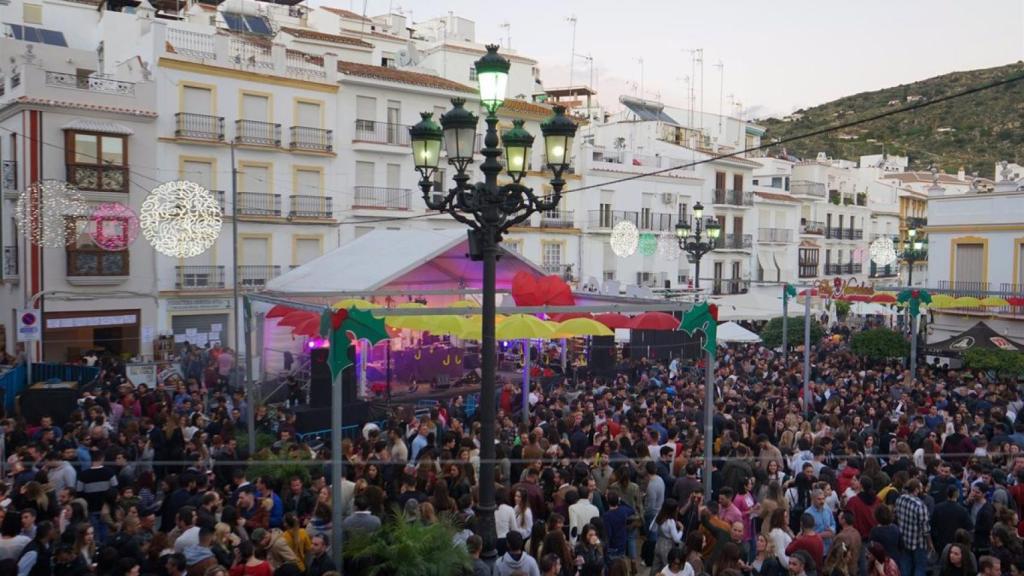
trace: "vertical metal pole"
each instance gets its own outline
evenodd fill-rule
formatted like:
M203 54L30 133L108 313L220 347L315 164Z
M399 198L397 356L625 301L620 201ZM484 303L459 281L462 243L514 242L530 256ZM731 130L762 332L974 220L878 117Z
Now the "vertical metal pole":
M391 382L392 378L391 357L392 342L390 338L387 340L386 357L386 398L387 406L390 412L391 394Z
M343 476L342 455L342 388L342 371L333 376L331 403L331 452L332 486L332 509L331 552L337 564L341 566L342 554L342 531L341 526L343 519L342 508L341 504L344 497L342 493Z
M709 351L706 355L707 361L705 380L706 387L705 394L704 451L704 496L705 502L710 502L712 497L713 446L714 440L713 420L715 412L715 384L714 379L716 358Z
M251 332L251 320L248 313L249 306L245 306L244 323L245 331L247 342L247 348L245 358L246 367L245 384L249 397L249 408L247 418L249 424L247 432L248 434L247 442L250 455L254 454L256 445L255 436L254 416L255 404L255 394L251 392L254 390L252 378L252 355L248 345Z
M521 417L523 424L529 424L529 398L530 376L530 348L531 340L525 339L521 341L523 356L522 381Z
M694 285L695 291L699 291L700 285L700 259L698 256L695 263L695 272Z
M561 343L561 351L560 358L563 375L563 378L566 374L567 364L567 339L562 338Z
M910 362L911 380L911 385L916 378L917 356L917 344L919 324L919 315L912 315L911 346Z
M236 355L241 354L241 336L238 329L240 312L239 307L240 297L238 271L238 232L237 209L238 200L237 179L237 170L234 143L230 147L231 168L232 204L231 210L232 220L232 274L234 323L232 327L233 335L233 345ZM248 449L250 456L256 452L255 428L255 419L256 397L252 383L248 376L251 372L247 366L246 395L248 407L246 416L247 424L247 437ZM251 353L247 344L245 352L248 366ZM248 328L245 331L248 338Z
M783 298L782 309L783 313L782 318L782 350L784 359L788 359L788 305L787 284L782 284L782 300Z
M495 452L496 386L496 341L495 337L496 293L496 260L497 246L494 229L488 226L479 231L479 239L482 246L483 264L482 340L481 344L482 370L481 396L479 404L481 428L479 499L478 513L480 530L484 545L482 557L492 562L496 559L496 528L494 516L495 504ZM489 133L486 140L490 141L492 131L496 141L496 116L493 123L488 117ZM496 174L487 174L488 183L496 185ZM494 162L493 158L488 158L485 162Z
M803 378L803 386L805 411L808 412L812 411L812 398L810 386L810 354L811 344L810 342L811 300L810 290L808 290L805 297L804 326L804 355Z

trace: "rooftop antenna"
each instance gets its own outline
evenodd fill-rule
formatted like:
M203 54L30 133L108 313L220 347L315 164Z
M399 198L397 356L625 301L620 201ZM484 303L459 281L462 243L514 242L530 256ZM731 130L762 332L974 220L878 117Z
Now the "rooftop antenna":
M696 70L697 50L695 49L684 50L689 53L691 58L691 73L689 77L688 107L689 117L688 127L691 129L695 128L696 89L697 79Z
M719 138L722 138L723 111L724 112L723 106L724 102L723 98L724 88L724 62L720 59L713 67L718 68L720 75L720 102L718 114L719 115L718 122L718 130Z
M368 0L364 0L361 15L362 16L361 23L361 33L365 33L365 28L367 19L366 16L367 8L367 4Z
M640 72L639 95L642 101L645 97L644 84L644 61L642 57L636 59L639 64L640 68Z
M700 130L703 137L703 132L704 88L704 66L703 49L701 48L696 49L697 55L697 59L700 66L700 107L698 116L699 120Z
M510 31L511 25L509 21L504 21L500 27L505 29L506 35L506 49L511 50L511 40Z
M566 19L572 26L570 58L569 81L569 87L572 87L574 79L574 69L575 47L577 20L575 13Z

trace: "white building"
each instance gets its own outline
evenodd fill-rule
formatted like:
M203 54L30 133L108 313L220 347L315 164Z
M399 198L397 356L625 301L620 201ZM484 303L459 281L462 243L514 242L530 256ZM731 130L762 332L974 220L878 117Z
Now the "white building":
M947 195L937 190L928 198L928 241L929 247L928 286L955 296L1021 296L1024 291L1024 224L1020 221L1024 204L1024 178L1006 165L997 166L997 181L991 191L975 189L963 194ZM933 311L934 320L929 326L928 341L939 341L960 333L982 319L998 332L1016 340L1024 339L1024 310L1010 306L1001 308L941 309Z

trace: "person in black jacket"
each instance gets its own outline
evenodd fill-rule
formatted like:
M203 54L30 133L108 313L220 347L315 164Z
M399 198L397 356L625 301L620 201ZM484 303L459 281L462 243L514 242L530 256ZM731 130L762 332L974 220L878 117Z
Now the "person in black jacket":
M953 541L955 533L961 528L969 532L973 530L973 524L969 513L965 507L958 502L959 490L954 484L947 487L946 500L936 505L931 518L932 535L935 549L939 551L944 550L945 546Z
M980 483L972 487L968 499L970 515L974 525L974 551L978 558L989 553L991 546L990 537L995 521L995 511L993 505L987 501L986 494L988 490L988 484Z
M57 534L50 521L42 521L36 527L36 534L32 541L22 550L18 563L18 573L30 576L50 576L54 573L51 566L52 554L51 544Z
M312 545L312 555L309 561L306 571L306 576L322 576L324 573L337 570L336 566L328 551L328 543L324 534L316 534L311 537Z

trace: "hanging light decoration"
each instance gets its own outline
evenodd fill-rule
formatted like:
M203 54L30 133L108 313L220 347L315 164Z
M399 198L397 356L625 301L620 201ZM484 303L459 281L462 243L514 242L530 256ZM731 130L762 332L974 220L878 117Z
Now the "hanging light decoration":
M222 227L221 209L216 199L202 186L190 181L170 181L152 190L143 203L139 221L143 235L157 251L168 256L180 258L193 257L203 253L216 242Z
M48 248L64 248L71 239L68 235L69 218L86 217L89 213L88 206L78 190L67 182L56 180L40 180L30 186L18 196L15 212L16 224L20 232L28 237L32 244Z
M854 263L864 263L865 259L865 250L862 246L857 246L853 251L852 255Z
M641 255L646 256L653 256L657 250L658 240L656 235L652 233L644 233L639 236L638 249Z
M129 245L137 239L140 229L138 215L128 206L118 202L100 204L94 208L90 218L93 225L89 233L96 245L105 250L112 251L121 251L127 249Z
M658 257L668 261L674 261L678 259L679 255L679 251L678 242L676 238L670 235L664 235L659 237L657 245L657 253Z
M891 239L883 236L877 239L870 244L869 249L871 260L878 266L888 266L894 263L897 259L895 247Z
M632 255L637 251L639 240L639 232L636 226L632 223L628 221L621 221L614 226L609 241L614 254L619 257L627 257Z

